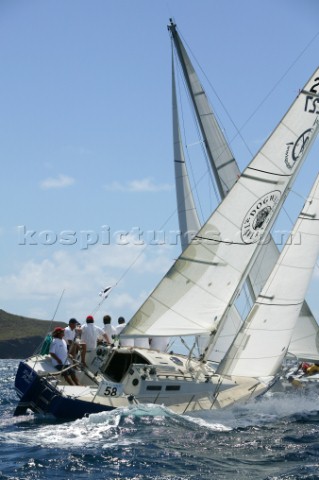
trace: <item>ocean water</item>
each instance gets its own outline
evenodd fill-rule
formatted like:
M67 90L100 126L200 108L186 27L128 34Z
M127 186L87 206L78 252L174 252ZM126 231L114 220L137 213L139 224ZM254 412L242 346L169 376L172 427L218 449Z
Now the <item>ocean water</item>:
M12 417L17 401L13 383L18 360L0 360L0 444L0 480L63 479L183 480L216 479L319 479L319 409L318 394L296 391L290 394L268 394L260 399L225 410L198 413L194 416L179 416L162 407L143 406L123 409L109 413L96 414L80 420L65 422L32 414L20 417Z

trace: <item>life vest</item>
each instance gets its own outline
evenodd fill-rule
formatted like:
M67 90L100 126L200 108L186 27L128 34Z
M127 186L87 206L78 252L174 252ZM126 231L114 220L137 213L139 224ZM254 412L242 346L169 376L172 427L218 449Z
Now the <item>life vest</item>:
M53 339L51 335L52 334L48 334L45 338L41 348L40 354L43 355L48 355L49 353L50 346L52 342Z

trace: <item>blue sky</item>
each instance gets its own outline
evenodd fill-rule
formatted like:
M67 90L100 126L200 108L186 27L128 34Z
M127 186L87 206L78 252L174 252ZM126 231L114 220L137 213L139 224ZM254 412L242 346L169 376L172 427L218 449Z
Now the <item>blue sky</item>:
M98 324L104 314L131 316L179 254L179 246L174 244L174 232L177 228L172 155L171 112L171 45L166 26L170 17L174 18L183 39L189 46L207 82L208 94L222 122L240 167L245 167L284 114L298 92L318 66L319 36L319 3L315 0L269 0L265 2L250 0L126 0L2 0L0 4L0 94L1 210L0 239L1 245L0 308L13 313L51 320L63 291L56 319L66 321L73 315L81 321L98 306L100 290L109 285L116 285L96 315ZM318 172L318 139L295 185L296 193L286 207L300 208ZM208 180L203 182L201 208L205 219L214 206ZM310 305L319 319L319 307L316 295L319 275L316 271L309 294ZM194 175L202 176L207 168L204 164ZM161 244L153 245L152 237L154 230ZM119 244L121 234L125 244Z

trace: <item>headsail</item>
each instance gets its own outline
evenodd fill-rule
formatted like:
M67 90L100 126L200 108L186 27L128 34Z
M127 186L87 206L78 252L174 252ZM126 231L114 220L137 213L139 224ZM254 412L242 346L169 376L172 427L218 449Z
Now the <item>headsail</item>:
M178 33L175 25L171 20L168 28L171 32L172 40L180 64L182 68L189 94L193 104L200 130L203 136L205 146L208 146L207 151L214 175L218 177L217 183L221 198L224 198L235 182L239 175L239 168L225 138L207 98L204 90ZM319 330L318 325L309 307L305 301L300 314L300 320L296 325L289 351L294 356L315 359L319 358ZM267 279L279 256L279 251L271 235L264 245L249 274L247 283L253 303ZM179 212L180 226L183 221L183 212ZM192 210L188 212L189 217L197 212ZM176 177L176 189L180 180ZM191 191L188 195L189 202L192 195ZM185 249L185 244L181 247Z
M202 134L209 161L217 180L220 197L224 198L239 176L239 170L232 153L213 112L203 89L176 29L176 25L172 21L168 27L171 32L173 42L180 63L196 115L199 127ZM191 240L192 231L185 234L185 225L197 225L196 233L201 226L197 213L193 196L187 177L187 173L180 136L176 137L179 130L178 108L176 100L176 93L174 65L174 48L172 48L172 88L173 110L174 154L175 172L179 225L181 233L181 246L183 251ZM212 361L219 362L226 352L235 334L238 330L242 322L241 317L234 305L229 313L229 322L220 336L219 341L210 357ZM201 354L207 345L209 337L198 337L198 347ZM182 174L176 169L179 165L176 161L179 155L182 160L179 167L184 169ZM184 207L184 202L189 205Z
M127 335L169 335L191 335L215 331L231 302L233 303L248 274L252 264L261 247L261 242L268 233L305 158L308 151L318 132L318 114L306 105L312 104L306 99L315 97L319 74L319 68L310 79L287 113L228 194L176 262L133 317L123 332Z
M275 375L278 371L287 352L295 324L298 318L319 252L319 175L293 229L292 238L301 238L300 242L293 241L286 244L270 276L262 290L245 322L228 353L218 368L217 372L225 375L259 377L266 377Z

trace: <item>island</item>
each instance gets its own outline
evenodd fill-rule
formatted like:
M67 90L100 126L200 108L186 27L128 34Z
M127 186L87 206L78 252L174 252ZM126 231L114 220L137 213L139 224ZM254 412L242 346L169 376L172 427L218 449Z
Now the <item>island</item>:
M24 359L39 351L46 335L58 326L66 327L67 323L60 321L41 320L18 315L12 314L0 309L0 359Z

